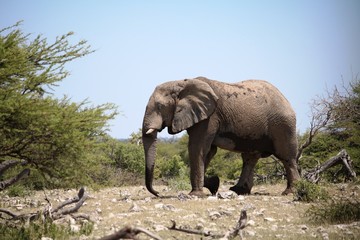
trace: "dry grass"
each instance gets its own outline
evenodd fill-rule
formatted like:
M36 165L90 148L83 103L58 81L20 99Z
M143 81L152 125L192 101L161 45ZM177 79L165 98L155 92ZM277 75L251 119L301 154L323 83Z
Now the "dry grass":
M217 233L224 233L235 226L241 211L244 207L247 211L249 225L242 231L245 239L323 239L327 236L331 239L359 239L360 233L360 222L343 225L327 225L323 226L313 225L305 216L305 212L312 204L293 201L293 196L280 196L285 184L276 185L261 185L253 187L253 193L261 193L261 195L238 196L232 195L223 200L215 197L202 198L180 199L179 195L186 196L187 192L175 192L164 186L155 186L167 198L155 198L142 187L107 188L96 191L89 190L90 197L80 211L89 214L95 222L95 229L89 237L83 236L82 239L96 239L114 232L127 225L146 228L165 239L201 239L201 236L182 233L168 230L171 225L171 220L176 221L177 225L193 229L200 229ZM35 211L40 208L44 198L44 192L37 192L29 198L11 198L1 197L1 205L11 205L16 202L26 202L37 201L40 205L32 208L26 204L20 211ZM345 189L338 185L332 185L327 187L332 194L352 194L357 198L360 193L359 186L345 185ZM76 194L76 190L55 190L46 192L48 197L54 204ZM220 193L228 193L229 186L221 186ZM140 235L140 239L148 239L145 235Z

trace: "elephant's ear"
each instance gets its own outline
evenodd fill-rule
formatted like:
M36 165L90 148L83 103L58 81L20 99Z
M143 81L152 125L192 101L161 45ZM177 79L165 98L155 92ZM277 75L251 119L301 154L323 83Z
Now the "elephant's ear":
M172 123L172 132L175 133L182 131L207 118L213 113L217 105L218 98L213 90L206 82L195 79L187 80L183 90L179 93L173 120Z

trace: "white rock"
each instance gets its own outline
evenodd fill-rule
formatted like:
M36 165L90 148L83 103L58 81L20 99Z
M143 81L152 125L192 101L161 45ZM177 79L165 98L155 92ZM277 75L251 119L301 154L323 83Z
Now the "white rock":
M266 217L265 219L264 217L264 221L271 222L275 222L276 220L275 219L270 217Z
M272 225L271 228L272 231L277 231L278 230L278 226L276 225Z
M129 210L131 212L141 212L142 210L142 208L138 206L134 201L132 204L132 205Z
M97 209L95 211L99 214L103 213L101 212L103 211L99 208L95 208Z
M70 229L71 231L76 233L80 231L80 226L78 225L70 225Z
M255 226L255 221L253 220L248 220L247 223L248 226Z
M216 201L219 199L215 196L210 196L206 199L212 201Z
M238 198L238 200L243 201L245 200L245 196L244 195L240 195L236 198Z
M41 240L54 240L52 238L48 237L42 237Z
M253 237L257 234L255 233L257 232L249 230L245 230L246 235L251 236L249 237Z
M75 219L70 216L71 215L66 215L65 218L67 222L71 225L75 225L76 223Z
M211 211L210 213L209 211L209 216L211 220L215 220L221 217L221 214L219 212L215 211Z
M231 191L227 191L225 192L218 192L217 197L220 199L233 199L237 197L237 194L235 192Z
M157 203L159 204L155 204L155 208L157 209L161 209L170 211L174 211L176 210L174 206L170 204Z
M324 232L321 234L321 236L323 239L324 240L329 240L329 236L328 233Z
M154 225L153 228L156 232L160 231L167 230L167 227L166 227L162 225Z

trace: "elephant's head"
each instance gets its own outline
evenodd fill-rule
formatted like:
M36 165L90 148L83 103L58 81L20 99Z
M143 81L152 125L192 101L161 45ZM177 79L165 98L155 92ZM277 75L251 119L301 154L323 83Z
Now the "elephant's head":
M218 98L212 88L204 81L199 78L167 82L156 87L148 102L143 121L142 136L145 154L146 168L146 186L149 191L158 197L158 193L152 188L154 164L155 164L156 148L157 133L168 127L168 132L171 134L175 134L180 132L209 117L214 111L216 107Z

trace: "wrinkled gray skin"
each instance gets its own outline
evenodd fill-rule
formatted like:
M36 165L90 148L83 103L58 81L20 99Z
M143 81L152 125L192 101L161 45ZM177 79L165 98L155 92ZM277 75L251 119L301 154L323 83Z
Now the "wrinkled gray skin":
M296 116L291 106L284 96L276 88L266 81L254 80L249 80L233 84L229 84L204 78L199 76L198 78L167 82L157 86L150 98L143 118L142 136L145 153L146 167L146 188L157 197L158 193L152 187L156 150L157 133L167 127L170 134L175 134L187 129L189 137L188 149L190 161L191 195L204 196L203 187L207 187L213 195L217 192L219 185L219 180L217 176L210 178L205 177L205 171L211 159L216 153L218 147L229 150L242 153L243 167L238 183L230 189L239 194L250 194L253 183L254 168L259 158L266 157L273 155L280 159L286 169L287 181L287 187L283 194L291 193L294 182L300 178L295 160L297 151L296 124Z

